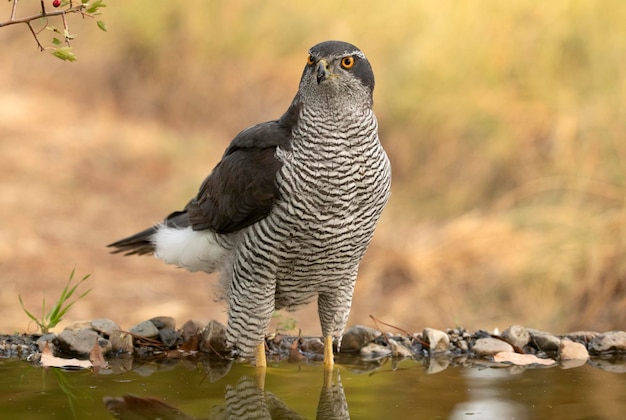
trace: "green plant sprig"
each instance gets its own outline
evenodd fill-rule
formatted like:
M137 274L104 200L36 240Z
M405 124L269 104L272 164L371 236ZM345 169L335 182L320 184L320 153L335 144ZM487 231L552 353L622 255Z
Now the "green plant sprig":
M18 295L20 303L26 315L38 325L42 333L43 334L47 334L49 330L59 324L65 315L79 299L81 299L91 292L91 288L84 292L73 301L69 303L67 303L72 297L79 286L90 277L90 274L85 275L78 283L71 287L75 272L75 267L71 273L67 282L59 298L52 307L48 313L44 315L46 311L46 304L45 293L42 302L42 315L41 320L27 310L20 295Z

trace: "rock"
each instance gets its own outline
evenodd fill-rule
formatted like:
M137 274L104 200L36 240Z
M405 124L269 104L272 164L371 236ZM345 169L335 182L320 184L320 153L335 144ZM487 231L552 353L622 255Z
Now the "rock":
M316 337L311 338L303 338L300 347L303 352L315 354L323 354L324 345L321 339Z
M69 327L58 335L57 340L61 351L67 351L80 354L87 355L90 353L95 344L98 343L100 338L97 332L89 328L84 328L76 331L69 328ZM106 347L107 347L107 343L101 343ZM108 339L104 341L108 343Z
M626 332L622 331L611 331L599 335L592 339L589 344L589 351L594 354L605 353L622 353L626 352Z
M202 327L198 322L192 320L188 320L180 329L180 333L182 337L184 342L188 341L199 333Z
M167 327L168 328L164 328L159 331L159 337L162 343L169 348L172 348L176 343L179 337L179 335L174 329Z
M132 336L127 332L119 330L113 330L109 336L109 340L112 346L112 351L124 353L133 353L134 349Z
M586 345L594 338L600 334L599 332L591 331L578 331L574 332L570 332L564 336L572 341L581 343Z
M559 350L561 340L556 336L550 333L545 332L533 329L527 329L530 334L532 342L537 346L539 350L546 352L558 352Z
M391 349L391 353L392 357L407 358L413 357L413 355L411 351L405 346L394 339L390 338L388 339Z
M69 330L77 331L83 329L91 329L91 321L75 321L64 329Z
M149 321L159 330L161 330L165 328L175 329L175 321L173 317L165 316L158 316L160 317L155 317L150 319Z
M114 331L118 331L122 329L113 321L109 319L103 318L98 318L100 319L95 319L91 321L90 326L92 329L107 336L112 335Z
M583 360L585 361L589 359L589 353L584 345L567 339L561 339L560 341L559 356L561 360Z
M513 325L506 329L502 332L501 336L514 346L522 349L529 343L530 339L530 334L526 328L522 326L518 325Z
M371 342L359 350L360 354L363 358L370 359L377 359L388 356L392 353L389 347Z
M135 335L142 337L149 338L153 338L158 336L159 332L156 326L150 321L144 321L130 328L130 332Z
M450 341L449 335L442 331L430 328L425 328L422 333L422 337L425 342L429 344L429 351L431 354L440 352L447 351L449 347Z
M229 349L226 342L226 330L224 326L217 321L212 320L208 324L202 331L202 339L199 347L200 351L221 354L228 353Z
M506 342L495 338L479 338L475 343L472 348L473 353L479 356L491 356L501 352L513 352L513 347Z
M364 347L375 340L375 339L381 335L381 332L375 329L365 326L358 325L351 327L344 333L341 341L340 352L345 353L359 352Z
M43 335L36 340L37 345L39 350L39 352L43 352L46 342L49 344L49 349L54 353L56 350L54 343L57 337L56 334L52 333L48 333L48 334Z

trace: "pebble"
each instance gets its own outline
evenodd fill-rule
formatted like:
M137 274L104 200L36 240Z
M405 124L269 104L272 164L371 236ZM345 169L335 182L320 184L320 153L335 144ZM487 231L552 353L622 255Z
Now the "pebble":
M615 353L619 352L621 353L626 352L626 332L622 331L610 331L596 336L589 342L589 351L594 354L607 353Z
M99 341L100 337L98 333L90 328L84 328L77 330L68 327L68 329L63 330L57 337L58 346L60 351L67 351L71 353L76 353L84 355L89 354L96 343L103 347L103 354L111 350L109 341L105 339L101 344Z
M159 335L159 331L155 325L151 321L147 320L140 323L130 328L130 332L135 335L142 337L149 338L154 338Z
M576 342L570 340L570 339L565 338L560 340L559 356L561 361L566 360L580 360L585 361L589 359L589 354L586 348L583 344Z
M422 333L422 338L429 346L429 353L436 353L443 352L448 350L450 344L450 340L449 336L445 332L438 330L430 328L425 328Z
M391 356L394 357L405 358L409 358L413 357L412 352L404 345L394 339L390 338L388 339L391 349Z
M370 327L359 325L351 327L343 334L341 343L340 352L347 353L359 352L364 347L368 344L374 341L377 337L381 336L381 332Z
M315 354L323 354L324 345L321 339L316 337L310 338L304 338L301 343L300 348L303 352Z
M370 359L377 359L385 357L391 355L391 351L389 347L381 345L376 343L371 342L367 344L367 345L360 349L360 354L363 358Z
M166 347L170 348L174 347L179 338L179 334L172 328L167 327L160 330L158 335L160 340Z
M550 333L537 330L533 329L526 329L530 334L532 342L536 345L539 350L546 352L558 352L560 347L560 339L556 336Z
M202 339L199 346L200 351L211 353L225 354L229 352L226 342L226 329L222 324L217 321L211 320L202 331Z
M165 316L160 316L152 318L149 321L159 330L161 330L165 328L175 329L175 320L173 317Z
M511 344L521 349L525 347L530 341L530 334L526 328L522 326L518 325L513 325L506 329L502 332L501 336L505 339Z
M90 328L100 333L110 336L116 331L122 330L121 329L118 324L113 321L109 319L103 318L98 318L100 319L95 319L90 322Z
M489 337L490 338L481 338L477 340L472 348L473 353L479 356L491 356L501 352L513 352L513 347L508 343L502 340L497 339Z

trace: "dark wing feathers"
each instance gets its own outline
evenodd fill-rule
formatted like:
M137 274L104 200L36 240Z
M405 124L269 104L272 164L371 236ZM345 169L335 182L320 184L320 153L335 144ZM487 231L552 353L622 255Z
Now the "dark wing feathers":
M191 226L195 230L209 229L221 234L231 233L244 228L260 220L268 215L278 193L275 176L282 165L275 155L278 146L285 150L290 150L291 128L294 118L292 107L281 119L259 124L240 132L233 140L212 172L202 183L198 195L189 202L184 210L172 213L164 221L165 225L182 227ZM154 248L149 238L156 232L156 225L132 236L108 245L117 249L113 253L124 252L128 255L153 253Z

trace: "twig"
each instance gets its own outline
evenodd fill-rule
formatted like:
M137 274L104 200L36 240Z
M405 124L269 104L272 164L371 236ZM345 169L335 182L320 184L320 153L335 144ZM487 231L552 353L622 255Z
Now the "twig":
M23 23L27 24L34 20L46 17L50 17L59 16L69 13L81 13L86 9L85 5L81 4L80 5L74 6L67 9L49 12L47 12L44 10L38 14L16 19L14 17L15 10L12 11L11 17L8 21L0 22L0 27ZM14 0L14 10L18 0Z

